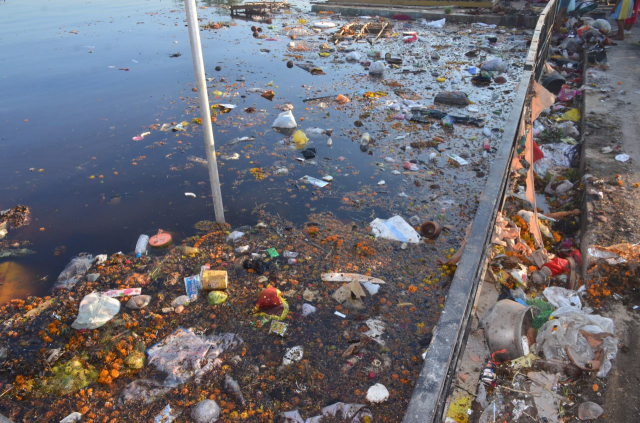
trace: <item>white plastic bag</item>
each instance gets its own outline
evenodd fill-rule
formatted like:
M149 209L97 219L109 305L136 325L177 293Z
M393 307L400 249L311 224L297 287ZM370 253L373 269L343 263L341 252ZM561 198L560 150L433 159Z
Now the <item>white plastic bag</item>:
M426 26L432 28L443 28L446 22L446 20L445 18L441 18L443 19L427 22L423 24Z
M410 224L409 224L401 217L397 215L387 220L380 219L376 219L370 223L375 237L379 237L404 242L419 243L421 239L419 235Z
M360 61L361 57L361 55L360 53L356 51L352 51L346 55L346 60L349 61Z
M499 72L503 72L505 68L502 58L498 57L499 58L493 58L489 59L482 63L481 68L482 71Z
M552 286L544 289L543 294L545 297L554 308L571 307L575 307L580 310L582 307L581 299L579 294L586 289L583 285L577 292L560 287Z
M84 297L80 303L77 317L71 326L75 329L95 329L103 325L113 318L119 312L121 303L116 299L102 296L94 292Z
M372 75L380 75L384 74L385 68L385 66L383 61L378 61L372 63L369 68L369 73Z
M273 121L272 127L282 129L292 129L297 127L297 124L291 110L289 110L279 114L277 118Z

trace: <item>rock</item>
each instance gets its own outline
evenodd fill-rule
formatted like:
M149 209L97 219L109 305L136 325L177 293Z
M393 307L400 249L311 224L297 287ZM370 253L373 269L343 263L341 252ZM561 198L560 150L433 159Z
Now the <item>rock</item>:
M377 383L369 388L367 392L366 399L372 403L382 403L388 400L389 396L389 392L385 386L379 383Z
M604 411L601 406L593 402L586 402L579 405L578 411L578 418L581 420L591 420L596 419L602 415Z
M219 418L221 413L221 409L215 401L211 400L203 400L198 403L191 411L191 417L195 423L207 423L216 422Z
M130 300L126 303L125 308L136 310L137 309L141 309L145 307L149 304L151 300L151 296L147 295L138 295L140 296L135 296L130 298Z

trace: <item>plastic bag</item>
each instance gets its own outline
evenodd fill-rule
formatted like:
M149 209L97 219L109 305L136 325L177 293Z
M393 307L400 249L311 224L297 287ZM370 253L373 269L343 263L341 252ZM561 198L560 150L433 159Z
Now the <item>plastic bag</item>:
M598 19L596 20L590 24L591 27L597 29L601 32L605 34L609 34L611 31L611 25L607 20L603 19Z
M423 19L423 24L428 27L435 28L443 28L446 22L446 20L444 17L443 19L427 22L426 23Z
M373 75L381 75L383 74L385 70L385 66L383 61L378 61L372 63L369 68L369 73Z
M293 140L296 145L304 145L308 143L309 139L306 135L304 131L300 130L297 130L293 135Z
M570 347L574 354L585 360L594 360L596 349L591 346L583 334L585 332L593 334L605 333L611 335L604 338L599 348L604 351L605 357L596 376L603 377L611 370L611 360L617 355L617 340L613 337L614 329L614 320L597 315L589 315L574 307L563 307L551 313L556 318L545 323L539 331L536 340L537 355L542 352L546 359L554 359L567 360L566 347Z
M91 266L94 260L92 255L87 255L83 256L78 256L72 259L67 265L58 277L54 287L54 289L70 289L74 287L79 280L87 271Z
M380 219L375 219L370 223L373 233L376 238L380 237L403 242L420 243L420 236L411 225L406 222L402 217L396 215L396 216L386 220Z
M116 299L108 297L104 297L94 292L84 297L80 303L77 317L71 326L75 329L95 329L103 325L113 318L119 312L121 303Z
M221 414L221 410L217 403L213 400L206 399L197 403L195 407L191 410L191 418L197 423L203 423L214 422L219 419Z
M559 121L569 121L576 122L580 121L581 117L581 114L579 109L575 108L568 111L561 116L558 120Z
M560 287L552 286L544 289L543 294L550 304L556 308L567 307L574 307L578 309L583 308L579 294L585 290L584 285L577 291L570 290Z
M307 419L303 419L298 410L295 410L281 413L285 423L317 423L323 421L323 417L338 417L347 422L356 423L373 422L373 416L369 409L365 405L359 404L350 404L338 402L322 408L322 415L311 417Z
M272 127L276 128L285 129L292 129L297 127L297 124L291 110L289 110L279 114L277 118L273 121Z
M497 57L499 58L495 58L489 59L482 63L481 68L482 71L497 72L503 72L505 68L502 58Z
M568 7L567 5L567 9L566 13L570 13L574 11L576 6L576 0L570 0Z
M360 61L361 59L361 55L360 53L356 51L353 51L349 53L345 57L347 61Z
M167 376L163 383L164 387L173 388L188 381L193 375L198 383L205 375L212 371L215 366L220 364L217 358L228 348L242 343L242 339L234 334L228 333L218 336L199 336L183 328L180 328L147 350L149 364L155 366L157 370L164 372Z

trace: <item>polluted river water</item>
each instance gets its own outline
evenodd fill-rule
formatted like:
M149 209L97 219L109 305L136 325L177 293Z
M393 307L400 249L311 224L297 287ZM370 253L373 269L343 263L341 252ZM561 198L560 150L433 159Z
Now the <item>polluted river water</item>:
M383 406L370 406L374 421L397 421L406 407L454 267L436 263L459 248L490 169L493 150L499 141L525 58L527 33L501 28L429 24L392 20L377 40L374 33L355 43L351 35L337 40L332 37L351 18L308 14L303 3L275 13L270 22L231 19L227 5L199 2L203 47L227 228L199 221L214 220L203 143L183 3L156 1L88 3L35 1L27 3L7 2L0 6L7 21L0 31L5 47L1 84L4 95L0 210L23 204L31 209L31 224L10 231L3 241L3 251L27 247L37 254L2 258L3 300L48 295L62 269L79 253L116 255L89 271L101 275L97 283L81 281L73 292L61 296L55 312L42 314L23 328L43 344L9 347L9 356L23 355L4 382L16 385L0 405L17 420L33 418L56 421L76 410L98 421L135 421L141 410L150 422L168 406L179 421L188 421L191 407L207 396L219 402L225 419L268 420L279 413L299 409L304 419L322 413L322 407L337 402L364 403L368 388L378 382L389 388L390 398ZM188 390L192 380L166 386L153 366L126 371L123 360L180 329L196 327L196 334L235 333L245 342L228 344L221 371L209 376L207 389ZM133 283L154 298L146 314L128 311L100 329L78 334L71 326L82 298L93 290L121 289ZM212 309L202 297L176 315L172 300L184 293L183 278L198 272L203 264L229 269L229 299L223 308ZM429 219L443 227L440 237L415 244L373 239L369 234L371 220L401 215L415 227ZM69 353L57 362L62 373L84 366L83 377L91 381L72 391L51 389L55 374L30 374L26 364L57 348ZM275 285L289 301L288 331L281 337L270 332L270 319L250 312L266 284ZM177 249L152 251L137 261L131 253L141 232L152 236L160 228L172 234L175 243L201 248L195 257ZM366 274L387 281L376 295L350 284L348 296L338 304L335 295L346 282L322 281L327 271ZM309 141L296 146L294 134L274 131L271 123L288 108ZM280 251L267 269L247 263L235 249L246 245L263 260L268 246ZM130 403L125 393L138 386L140 395L168 396L151 404ZM42 300L10 303L4 310L6 316L36 309ZM50 395L79 395L83 397L52 411L46 399ZM302 345L305 358L293 366L282 366L282 354ZM234 246L224 242L228 232L242 226L247 235ZM236 379L247 401L239 401L234 387L224 389L226 373ZM281 259L286 248L300 252L297 263ZM134 381L158 379L160 386L141 388ZM313 305L318 311L306 315L302 304ZM384 66L383 75L369 75L375 66ZM305 176L331 181L321 187ZM360 17L359 26L378 20ZM9 339L16 339L18 328L11 329Z

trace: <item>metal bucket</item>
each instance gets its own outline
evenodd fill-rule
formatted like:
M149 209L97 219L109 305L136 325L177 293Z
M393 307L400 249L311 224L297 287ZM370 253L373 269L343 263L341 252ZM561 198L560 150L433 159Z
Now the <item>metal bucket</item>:
M533 317L541 311L538 308L533 306L526 307L519 303L514 301L505 299L498 302L487 311L480 322L480 327L484 329L486 341L492 354L493 360L500 362L514 359L529 354L529 343L527 339L527 333L532 326Z

